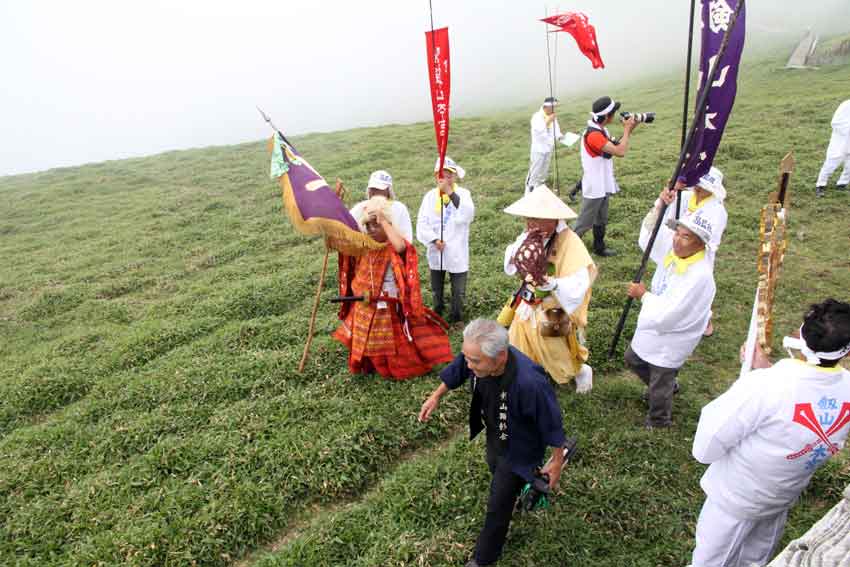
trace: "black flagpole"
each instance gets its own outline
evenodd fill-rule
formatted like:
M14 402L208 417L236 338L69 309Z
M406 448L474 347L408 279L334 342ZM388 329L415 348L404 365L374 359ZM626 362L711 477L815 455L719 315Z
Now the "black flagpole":
M679 158L670 182L671 188L679 177L686 158L686 152L691 143L698 124L704 119L707 98L712 84L717 78L721 62L728 46L731 34L736 24L739 13L746 1L740 0L725 32L720 48L709 73L704 82L698 98L694 118L685 143L681 149ZM664 219L668 205L664 203L658 215L653 231L644 251L640 266L635 275L632 283L640 283L645 272L648 260L659 230ZM626 302L615 332L608 354L609 359L613 357L628 314L634 299L630 296Z
M682 120L681 141L681 147L685 146L687 127L689 92L692 60L693 29L695 9L695 0L691 0L689 23L688 45L685 82L684 97ZM681 209L681 191L677 191L676 200L675 218L679 220Z

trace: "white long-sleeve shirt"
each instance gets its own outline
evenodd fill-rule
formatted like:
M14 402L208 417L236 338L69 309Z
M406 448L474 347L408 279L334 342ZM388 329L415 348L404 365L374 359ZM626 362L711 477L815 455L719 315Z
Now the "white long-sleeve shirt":
M545 118L546 116L542 107L537 112L533 114L530 121L531 131L531 154L540 153L549 153L553 151L555 143L555 138L559 140L562 136L557 119L553 119L552 123L547 126ZM553 136L553 127L554 129L554 139Z
M413 239L413 229L411 219L407 208L404 204L397 200L393 199L391 203L393 218L393 225L403 237L407 241L412 243ZM359 223L363 208L367 201L363 201L354 205L350 211L353 218Z
M461 273L469 271L469 227L474 218L475 210L470 192L466 188L456 186L453 191L460 197L457 208L451 200L443 208L443 219L442 240L446 243L442 254L442 270L452 273ZM430 270L439 270L441 264L440 253L433 241L441 239L438 189L434 188L426 193L422 201L417 218L416 239L426 247L429 266Z
M741 519L752 519L774 515L791 506L808 483L817 468L845 444L850 428L850 372L840 368L823 368L792 359L785 359L767 369L753 371L736 381L729 390L703 408L693 443L693 455L698 461L710 465L700 481L705 494L730 514Z
M583 304L588 290L591 284L590 273L586 266L568 275L549 279L553 284L557 284L552 292L560 305L570 315ZM525 231L519 235L515 241L506 248L504 259L504 272L511 277L517 273L517 269L512 260L518 248L528 236L529 232ZM559 221L555 233L559 233L567 227L565 221Z
M713 274L713 266L707 258L695 256L685 261L685 269L681 272L675 260L665 266L665 261L672 250L672 230L662 224L655 242L650 257L657 265L650 288L642 297L642 305L631 347L640 358L656 366L676 369L681 367L699 343L707 326L716 289ZM642 224L639 242L641 249L645 249L650 237L653 213L651 212Z

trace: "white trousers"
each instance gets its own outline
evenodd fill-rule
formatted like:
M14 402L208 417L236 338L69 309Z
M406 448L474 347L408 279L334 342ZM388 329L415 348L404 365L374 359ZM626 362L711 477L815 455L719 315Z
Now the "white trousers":
M525 192L526 196L534 187L545 183L548 176L552 157L552 152L547 152L543 153L533 152L530 158L530 164L529 169L525 183Z
M786 510L774 516L766 518L743 520L730 515L714 503L710 498L706 498L699 517L695 533L696 544L692 557L691 567L763 567L771 560L774 550L779 542L783 533L788 511Z
M820 171L816 184L819 188L827 185L830 177L837 168L843 164L843 169L837 185L847 185L850 181L850 133L842 134L833 131L827 151L825 160Z

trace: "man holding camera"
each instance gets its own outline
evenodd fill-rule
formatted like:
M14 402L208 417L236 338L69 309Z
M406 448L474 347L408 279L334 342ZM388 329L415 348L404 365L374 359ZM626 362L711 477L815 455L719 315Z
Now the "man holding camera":
M573 230L580 237L592 227L594 236L593 249L595 254L605 257L617 254L605 245L605 236L608 219L608 203L609 197L620 190L614 176L613 156L624 157L629 148L630 136L638 123L634 115L623 120L624 130L623 136L618 140L612 138L606 126L612 122L621 104L606 96L596 100L592 107L591 118L583 135L580 152L583 171L581 186L583 198L581 212Z
M472 395L469 413L470 437L474 438L482 429L486 429L486 460L492 476L485 520L477 541L473 558L467 563L467 567L491 565L497 562L501 554L517 499L525 484L534 482L536 470L542 463L546 446L553 447L552 457L538 474L548 474L550 490L557 487L565 460L563 448L567 441L563 428L561 410L552 387L542 368L508 343L508 331L495 320L475 319L464 328L462 351L440 374L441 383L424 402L418 416L420 422L428 421L444 394L470 380Z

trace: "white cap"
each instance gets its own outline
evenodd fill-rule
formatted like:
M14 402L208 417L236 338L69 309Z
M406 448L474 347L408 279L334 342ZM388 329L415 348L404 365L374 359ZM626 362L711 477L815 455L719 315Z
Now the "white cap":
M504 209L504 212L512 215L530 218L568 220L574 219L579 216L545 185L539 185L523 197Z
M446 156L443 164L443 168L452 172L456 174L458 178L463 179L465 175L465 170L461 167L453 160L450 157ZM434 171L435 173L439 171L439 158L435 161Z
M708 172L702 176L697 184L698 186L711 193L721 201L725 200L726 195L726 191L723 185L723 173L717 168L712 166Z
M392 187L393 181L392 177L386 170L378 170L373 172L370 176L367 188L374 188L382 190L388 189Z
M677 219L668 219L666 224L670 229L674 230L679 226L683 226L692 232L707 245L708 245L712 237L714 229L712 225L711 220L703 215L701 210L697 210L695 214Z

